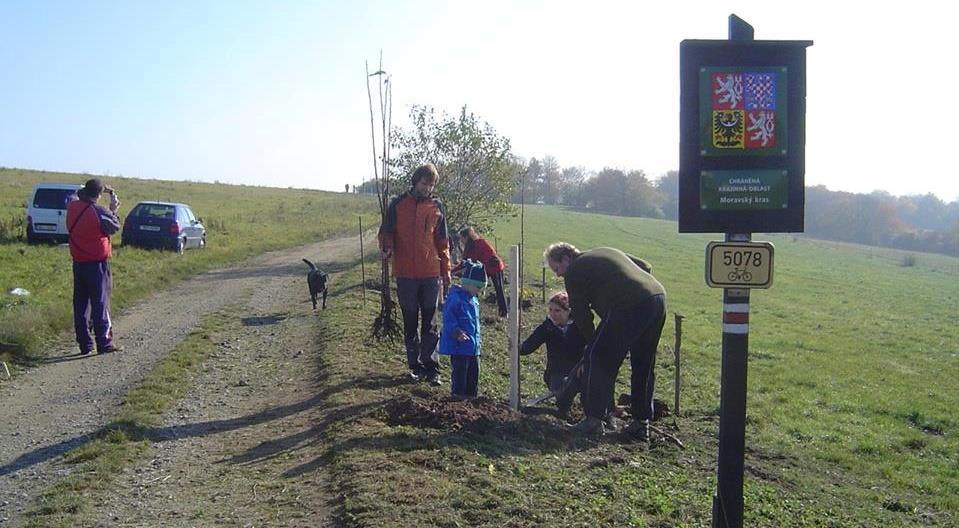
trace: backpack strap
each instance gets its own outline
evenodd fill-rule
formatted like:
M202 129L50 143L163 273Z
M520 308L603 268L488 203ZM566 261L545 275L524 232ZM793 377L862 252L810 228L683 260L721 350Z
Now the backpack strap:
M72 235L72 232L76 225L85 213L93 204L93 202L88 202L88 204L80 214L76 218L72 224L68 229L68 235Z
M93 202L88 202L88 204L74 220L72 224L68 229L68 241L70 241L72 236L72 232L76 225L89 208L93 205ZM79 246L73 246L85 253L89 254L90 252Z

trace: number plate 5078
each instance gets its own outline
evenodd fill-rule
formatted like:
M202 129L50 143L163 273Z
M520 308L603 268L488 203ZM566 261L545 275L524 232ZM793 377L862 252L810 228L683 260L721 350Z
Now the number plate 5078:
M774 246L768 242L723 242L715 241L707 244L706 251L706 282L710 287L723 288L769 288L772 283Z

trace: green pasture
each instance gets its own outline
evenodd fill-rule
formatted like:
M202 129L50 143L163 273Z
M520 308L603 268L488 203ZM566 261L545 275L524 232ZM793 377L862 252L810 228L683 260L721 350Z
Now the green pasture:
M317 463L329 468L333 490L342 501L338 514L345 526L597 526L704 527L710 524L717 446L722 292L704 285L704 248L711 235L679 235L673 222L569 212L557 207L533 206L525 208L523 263L524 297L533 303L523 314L523 336L545 316L540 287L542 251L548 243L563 239L584 249L607 244L648 259L669 293L670 314L660 347L656 396L672 405L674 312L683 314L682 413L658 424L682 440L686 449L659 440L648 447L607 438L598 442L576 436L557 418L541 411L482 430L435 429L395 422L389 407L398 400L437 401L450 390L407 383L402 343L377 343L368 338L377 307L375 291L363 303L359 268L350 270L333 283L330 308L319 314L315 351L321 404L329 413L318 433ZM816 241L801 237L754 235L776 245L773 288L752 292L745 493L747 526L959 526L959 324L959 259ZM140 198L189 202L209 228L209 248L184 255L119 247L114 258L116 310L183 277L269 250L355 231L358 213L373 228L376 203L362 197L305 190L107 178L119 191L124 213ZM70 327L70 259L65 247L25 245L16 233L29 190L36 181L84 181L86 176L2 169L0 181L0 342L22 360L42 355L45 340ZM480 394L505 402L508 388L506 325L485 302ZM543 352L522 359L523 397L542 392ZM505 259L510 245L520 242L519 217L505 218L491 237ZM547 293L563 283L547 271ZM6 294L17 286L32 291L26 298ZM379 275L371 254L366 278Z
M181 278L215 267L236 263L252 255L358 231L358 215L364 215L364 225L374 224L376 201L365 197L311 190L107 177L102 178L119 193L121 219L139 200L156 200L188 203L206 226L208 247L203 250L190 250L181 256L168 252L121 247L119 233L113 237L114 310L120 310L151 292L174 285ZM72 276L70 255L66 246L26 245L23 227L28 196L34 184L40 182L81 183L93 176L0 168L0 344L0 358L26 361L42 355L45 340L72 326ZM17 287L29 290L30 296L18 297L7 293Z
M514 424L481 432L422 428L392 422L386 409L396 398L438 399L449 391L402 382L405 361L400 344L373 343L364 338L375 313L374 302L363 309L356 289L339 291L333 307L324 314L324 331L318 346L332 395L327 403L338 417L325 432L334 475L344 497L345 518L350 526L392 526L417 522L433 526L709 526L717 450L722 291L708 288L703 277L704 247L710 236L676 234L676 223L568 212L553 207L528 207L525 212L524 282L533 306L524 313L524 335L545 316L539 287L542 249L551 241L566 240L584 249L609 244L650 260L669 293L669 311L683 314L682 413L659 424L683 440L686 450L664 441L648 447L608 439L598 442L576 437L554 417L537 412ZM751 294L746 490L746 526L951 526L959 524L959 442L955 409L959 407L959 327L952 321L959 312L959 261L946 257L819 242L790 236L754 236L776 244L776 264L772 288ZM485 304L484 349L480 382L480 394L506 402L508 384L505 325L494 316L495 305ZM673 404L673 316L669 317L660 348L656 397ZM524 397L541 392L542 353L522 359ZM518 217L503 221L493 238L504 257L521 236ZM627 392L627 367L621 372L619 392ZM562 285L547 271L548 292ZM360 279L355 276L337 281L342 288Z

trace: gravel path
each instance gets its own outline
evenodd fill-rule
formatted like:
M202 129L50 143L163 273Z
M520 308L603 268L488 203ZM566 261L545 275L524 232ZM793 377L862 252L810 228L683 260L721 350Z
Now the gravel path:
M288 392L275 385L255 398L230 398L229 384L244 388L265 387L251 382L250 372L257 371L256 360L270 360L272 367L258 371L280 373L268 334L280 330L256 323L264 321L291 324L275 314L299 312L301 318L311 313L305 282L306 267L300 260L304 255L328 270L329 263L350 261L357 256L355 238L343 238L265 254L234 267L212 271L184 281L169 290L157 294L114 317L115 333L127 350L113 355L77 357L71 335L63 335L60 347L51 351L48 363L0 387L0 525L16 525L35 494L67 473L70 469L59 463L60 455L84 442L115 415L121 397L144 376L156 361L171 350L194 329L204 316L240 302L247 314L238 338L221 346L231 354L217 354L185 402L171 418L169 435L203 439L210 435L190 435L175 427L177 421L184 423L211 422L215 424L252 413L250 420L257 422L255 405L282 408L297 399L296 389L304 380L290 383ZM132 524L136 511L125 516L111 511L101 525ZM291 332L288 345L306 350L308 334ZM303 376L310 370L302 365L294 370ZM306 361L305 353L285 359ZM235 439L224 440L213 434L216 442L235 443Z

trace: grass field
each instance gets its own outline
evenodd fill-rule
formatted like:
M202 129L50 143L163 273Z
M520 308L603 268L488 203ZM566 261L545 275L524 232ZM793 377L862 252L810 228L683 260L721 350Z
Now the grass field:
M704 286L703 266L706 235L677 235L676 223L567 212L553 207L527 207L523 275L533 306L524 313L524 335L545 316L538 289L542 250L550 241L567 240L584 249L607 244L646 258L669 293L670 312L683 313L682 414L660 423L684 442L686 450L662 441L647 447L605 439L597 442L572 435L560 421L544 412L486 422L487 427L430 427L396 418L397 403L437 404L449 391L405 383L402 345L371 342L368 337L376 303L361 304L358 269L334 282L334 302L322 315L319 357L328 389L323 402L331 416L317 459L329 468L342 501L342 521L349 526L709 526L715 480L718 416L722 293ZM959 439L955 409L959 407L959 306L959 259L821 242L792 236L754 236L777 246L773 288L752 293L746 467L746 526L959 526ZM120 247L115 259L117 304L121 306L186 275L276 247L287 246L354 229L357 213L372 225L372 200L312 191L112 179L127 209L138 199L155 198L189 202L210 227L210 249L182 256ZM0 340L37 354L44 338L69 326L70 259L63 247L31 246L7 238L0 245L0 287L24 287L33 293L25 300L3 295ZM495 317L485 320L480 394L505 402L508 384L505 325ZM0 220L20 214L33 181L83 181L82 176L4 170L1 176ZM671 403L673 317L669 317L659 351L657 397ZM542 353L522 360L524 395L541 392ZM519 242L519 218L506 219L493 238L505 257L507 245ZM559 289L561 282L547 272L547 290Z
M293 246L351 232L358 233L358 216L363 214L364 226L374 223L375 201L366 197L310 190L104 177L106 182L116 188L121 200L121 217L140 200L187 202L206 225L208 247L201 251L189 250L182 257L169 252L120 247L120 234L114 235L114 257L112 261L114 276L113 310L119 310L153 291L171 286L181 278L217 266L225 265L269 250ZM42 355L44 340L72 326L72 276L70 256L66 246L26 245L23 225L29 193L36 182L64 182L81 184L93 176L9 169L0 169L0 317L0 359L27 361ZM7 293L18 286L31 292L27 297L12 296Z
M708 526L715 484L721 332L721 290L706 288L703 277L705 236L677 235L675 223L564 212L556 208L526 208L524 277L537 302L524 316L526 332L546 314L533 283L541 278L540 253L548 242L563 239L585 248L608 244L649 259L669 292L670 311L684 314L682 414L662 424L685 442L685 451L663 441L649 448L606 440L597 443L571 435L557 419L538 413L487 431L426 428L397 422L390 410L392 400L431 402L449 391L395 383L404 368L400 347L360 342L374 313L362 310L355 292L342 292L354 302L339 301L326 315L325 358L333 384L343 389L331 398L332 411L345 417L328 430L329 458L344 495L347 520L353 526L391 526L415 523L438 526ZM752 294L746 464L746 526L954 526L959 524L959 443L955 410L959 405L959 327L952 321L959 312L959 261L945 257L917 254L907 267L905 253L779 236L754 236L777 245L774 287ZM480 393L505 402L508 384L505 325L492 319L485 327ZM657 397L672 403L672 320L670 316L659 351ZM542 355L523 358L524 395L541 391ZM501 252L520 238L516 219L503 224L495 236ZM557 278L548 275L549 290L561 286Z

